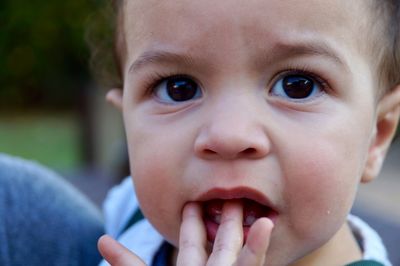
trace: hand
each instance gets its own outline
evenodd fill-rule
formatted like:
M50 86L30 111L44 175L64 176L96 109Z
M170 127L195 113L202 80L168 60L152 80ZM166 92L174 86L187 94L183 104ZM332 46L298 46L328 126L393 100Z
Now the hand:
M245 245L243 246L243 209L240 203L236 202L227 202L224 206L220 225L210 255L208 255L206 234L202 217L201 207L198 204L190 203L185 206L183 213L180 235L179 249L177 265L211 266L230 265L238 265L255 266L264 265L265 261L265 255L267 251L273 226L272 222L267 218L259 218L250 228Z
M239 203L229 202L224 205L222 218L212 250L210 255L207 249L207 240L200 206L194 203L190 203L185 206L183 213L180 234L178 259L177 260L177 265L209 266L232 265L238 265L255 266L264 265L265 261L265 255L269 245L271 232L273 227L272 222L267 218L260 218L250 228L245 246L243 246L242 208ZM99 239L99 249L104 258L113 266L142 266L146 264L136 255L108 236L104 236Z
M103 235L98 241L98 248L101 254L108 263L113 266L145 266L146 264L137 256L125 247L118 242L107 235Z

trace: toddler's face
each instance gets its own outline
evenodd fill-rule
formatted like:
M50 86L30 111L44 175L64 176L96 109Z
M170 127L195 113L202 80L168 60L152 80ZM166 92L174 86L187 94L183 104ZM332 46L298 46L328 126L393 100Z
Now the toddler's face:
M151 222L170 242L177 246L182 207L188 202L202 202L208 237L212 240L215 234L222 202L240 197L244 201L245 228L258 216L269 216L275 223L267 259L273 265L287 264L301 257L327 242L342 228L363 173L375 123L374 85L368 60L363 51L360 34L365 13L361 1L292 0L244 1L139 0L126 2L124 13L124 30L127 49L123 98L123 111L128 140L131 169L142 210Z

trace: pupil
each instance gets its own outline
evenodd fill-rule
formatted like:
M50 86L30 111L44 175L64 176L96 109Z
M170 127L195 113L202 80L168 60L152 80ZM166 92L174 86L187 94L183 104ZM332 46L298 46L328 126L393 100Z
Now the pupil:
M167 91L169 96L175 101L184 101L192 99L195 95L197 90L197 84L193 81L189 79L185 78L181 78L177 77L179 78L172 78L167 81Z
M314 82L310 79L306 77L297 75L298 76L288 76L283 79L283 88L288 97L299 99L305 98L311 95L314 86Z

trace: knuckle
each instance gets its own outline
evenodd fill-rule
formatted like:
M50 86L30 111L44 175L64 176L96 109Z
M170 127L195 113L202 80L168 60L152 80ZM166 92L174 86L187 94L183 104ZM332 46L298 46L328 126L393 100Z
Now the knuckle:
M222 223L230 224L237 223L239 221L238 217L232 215L231 217L231 215L227 215L223 217Z
M185 249L193 249L198 248L198 245L194 242L189 239L182 239L180 243L180 248Z
M214 243L214 244L212 253L217 254L221 254L236 255L237 253L237 251L234 245L228 243L222 242L218 242Z

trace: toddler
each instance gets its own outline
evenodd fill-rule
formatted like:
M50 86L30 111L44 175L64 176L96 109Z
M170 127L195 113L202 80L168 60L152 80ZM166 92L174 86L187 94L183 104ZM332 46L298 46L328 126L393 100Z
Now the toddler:
M127 180L112 191L105 205L107 220L106 231L128 248L105 236L99 240L99 249L105 259L113 265L389 265L380 239L368 225L356 217L349 215L359 184L371 181L378 175L396 129L400 113L400 0L250 0L202 1L182 0L124 0L116 2L117 17L116 52L122 83L121 87L110 90L106 98L122 112L126 131L133 185Z

